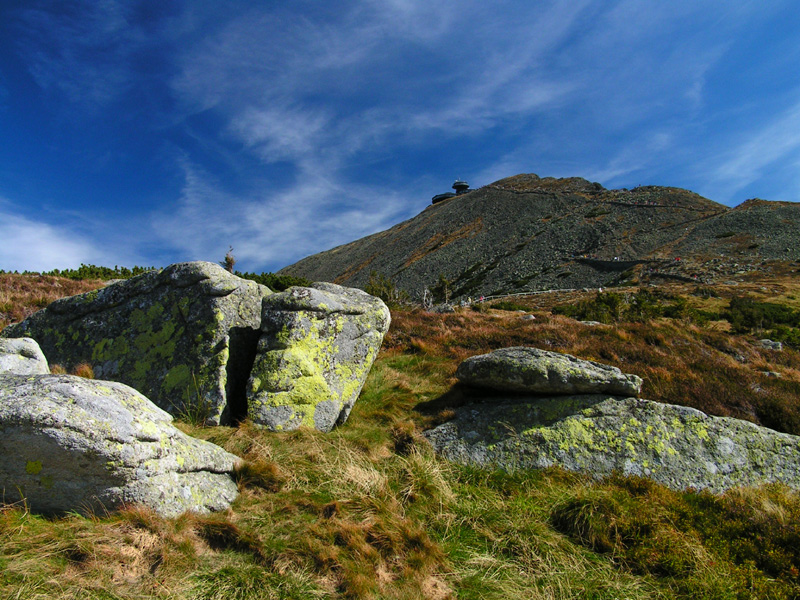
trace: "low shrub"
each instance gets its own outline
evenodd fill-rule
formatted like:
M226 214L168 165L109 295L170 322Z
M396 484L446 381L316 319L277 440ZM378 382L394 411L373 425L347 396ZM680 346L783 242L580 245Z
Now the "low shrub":
M233 273L240 278L251 280L268 287L272 290L278 292L284 291L290 287L297 286L309 286L312 282L305 278L288 275L284 275L268 272L264 272L259 274L247 272L237 272Z
M116 266L112 268L94 265L81 264L78 269L66 269L62 270L56 269L41 274L46 275L60 277L73 280L100 280L127 279L151 271L156 270L156 267L149 267L135 266L131 268Z
M372 271L368 284L364 287L364 291L383 300L389 308L395 308L400 306L410 304L410 299L409 294L404 290L399 289L391 279L374 271Z
M507 300L495 302L489 305L489 308L506 311L523 311L527 312L529 308L519 303Z

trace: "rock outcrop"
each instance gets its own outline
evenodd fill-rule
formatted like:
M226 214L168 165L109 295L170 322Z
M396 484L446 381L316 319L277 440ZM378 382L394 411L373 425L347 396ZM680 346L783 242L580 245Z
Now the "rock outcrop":
M615 367L580 359L570 355L527 347L511 347L497 350L487 354L470 357L461 363L456 374L460 382L467 385L512 392L548 395L575 394L608 394L622 396L637 396L641 390L642 379L636 375L626 374Z
M613 397L605 395L584 395L535 399L533 403L521 397L504 403L474 404L459 408L455 419L426 432L425 436L441 456L461 464L508 470L556 466L601 478L615 471L628 475L644 476L675 490L691 488L720 492L735 486L753 486L768 482L780 482L800 490L800 438L771 430L742 420L709 416L695 409L639 399Z
M25 501L32 511L49 513L71 511L102 511L133 503L145 505L169 518L188 510L203 512L226 509L237 496L237 487L231 476L237 457L212 444L186 436L171 424L172 418L132 388L116 382L90 380L68 375L0 375L0 487L3 502Z
M474 403L458 408L454 419L424 433L440 456L461 464L510 470L556 466L600 478L616 472L647 477L675 490L691 488L721 492L733 486L749 486L778 481L800 490L800 438L777 432L742 420L709 416L695 409L634 398L641 388L642 379L609 366L530 348L508 348L465 360L457 371L460 381L492 390L486 397L474 396Z
M267 287L236 277L214 263L191 262L177 264L110 285L100 290L58 300L20 323L8 326L0 335L7 338L30 337L36 340L49 361L70 369L81 362L91 364L96 377L126 383L172 414L190 413L195 417L204 416L208 424L226 423L245 416L245 389L260 333L262 301L272 293Z
M264 302L260 340L248 387L248 414L253 422L273 430L292 430L304 424L326 432L346 420L361 390L390 323L390 312L381 300L357 289L345 288L333 284L317 283L310 287L295 287L267 298Z
M30 338L18 338L14 339L0 339L0 374L49 374L50 372L47 361L38 344Z
M346 420L372 366L390 322L389 310L381 300L359 290L323 283L297 287L275 294L264 286L240 278L209 262L181 263L88 293L57 301L18 324L7 327L1 335L6 338L29 336L36 340L50 360L69 369L79 363L90 363L97 378L122 382L132 386L171 414L204 421L209 425L226 424L249 416L255 423L276 430L294 429L303 424L326 432Z

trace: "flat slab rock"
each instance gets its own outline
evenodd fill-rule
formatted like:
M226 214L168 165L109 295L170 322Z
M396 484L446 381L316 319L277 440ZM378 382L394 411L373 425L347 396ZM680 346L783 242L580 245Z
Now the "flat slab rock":
M46 358L36 342L32 338L0 339L0 374L49 374L50 372Z
M0 375L0 500L10 504L24 498L31 510L44 513L104 511L132 503L144 504L164 516L171 517L188 510L204 512L226 509L237 496L237 487L231 476L237 457L212 444L187 436L172 425L172 417L132 388L116 382L90 380L68 375Z
M468 358L459 365L456 375L462 384L508 392L549 395L560 394L609 394L621 396L636 396L641 392L642 379L636 375L626 374L616 367L577 358L571 355L526 347L511 347Z
M646 400L597 394L528 399L510 398L489 404L474 404L459 408L455 419L428 431L424 435L442 457L460 464L507 470L558 467L602 478L616 471L628 475L644 476L675 490L704 489L718 493L735 486L754 486L769 482L780 482L800 490L800 438L768 429L743 420L709 416L695 409Z

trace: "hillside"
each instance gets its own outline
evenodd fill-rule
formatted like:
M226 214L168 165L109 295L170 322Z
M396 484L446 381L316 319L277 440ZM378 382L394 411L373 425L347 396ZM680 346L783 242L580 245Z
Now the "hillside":
M610 190L580 178L555 179L529 174L507 178L460 196L432 205L415 217L381 232L306 258L283 269L281 273L364 288L373 272L391 280L395 285L418 297L426 287L433 289L442 278L447 279L452 297L478 296L547 289L605 287L637 279L682 278L707 282L744 270L762 269L764 261L793 259L800 228L800 204L752 200L732 209L680 188L645 186L629 190Z
M83 598L229 600L334 598L349 599L495 599L796 598L800 592L800 495L780 485L735 489L720 495L671 491L642 478L617 476L601 481L556 469L537 471L481 471L437 459L420 432L451 418L455 409L470 398L454 384L456 367L463 358L512 344L548 348L611 364L643 377L645 397L696 407L711 414L735 416L800 435L800 353L788 344L781 352L762 347L758 339L772 333L762 328L733 333L728 307L737 296L786 306L795 322L800 316L800 280L794 274L699 289L693 284L673 283L655 290L621 289L610 295L591 292L553 293L488 304L443 315L410 308L393 311L393 325L348 423L327 434L308 428L278 434L260 430L247 421L236 427L206 427L180 422L182 430L217 444L245 459L237 477L241 496L228 511L206 517L190 513L170 520L137 506L115 514L40 516L21 503L0 504L0 598ZM13 315L30 313L55 286L69 284L62 279L6 275L1 284L15 290ZM566 309L597 311L621 297L609 326L589 326L561 313Z

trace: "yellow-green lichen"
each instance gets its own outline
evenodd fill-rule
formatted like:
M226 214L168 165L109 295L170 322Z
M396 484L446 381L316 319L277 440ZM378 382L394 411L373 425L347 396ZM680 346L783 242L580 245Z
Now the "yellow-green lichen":
M41 461L27 461L25 469L26 473L32 475L36 475L41 472L43 467Z

